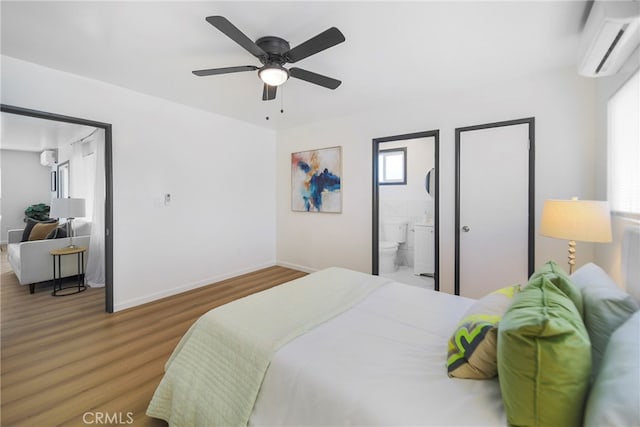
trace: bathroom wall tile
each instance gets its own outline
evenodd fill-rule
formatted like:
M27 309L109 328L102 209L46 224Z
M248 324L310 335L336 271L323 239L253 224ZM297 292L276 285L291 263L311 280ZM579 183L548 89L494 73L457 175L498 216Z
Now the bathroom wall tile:
M418 217L423 218L426 214L427 209L428 205L428 201L426 199L414 200L410 200L407 202L408 206L408 217Z

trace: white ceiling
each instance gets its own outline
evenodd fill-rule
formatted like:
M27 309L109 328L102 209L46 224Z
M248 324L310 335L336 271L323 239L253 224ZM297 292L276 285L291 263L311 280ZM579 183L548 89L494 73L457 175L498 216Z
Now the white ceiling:
M1 1L1 54L107 82L141 92L267 127L284 128L322 119L343 116L359 111L427 99L434 93L496 83L574 64L579 35L588 1L419 2L323 2L165 1L119 2ZM193 76L191 70L241 65L261 65L255 58L204 20L209 15L223 15L253 40L269 34L285 38L293 47L332 26L338 27L346 37L346 42L299 62L295 66L342 80L343 84L335 92L294 78L286 82L275 101L261 101L262 87L256 72L200 77Z
M2 149L26 151L42 151L46 149L57 149L60 143L70 143L90 134L96 128L37 118L3 112L1 113L0 138L1 143L0 146Z

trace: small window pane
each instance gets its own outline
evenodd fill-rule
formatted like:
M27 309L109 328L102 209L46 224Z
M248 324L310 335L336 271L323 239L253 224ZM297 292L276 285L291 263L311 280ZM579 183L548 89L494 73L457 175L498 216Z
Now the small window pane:
M393 154L385 156L386 165L385 166L385 180L389 181L396 180L394 181L403 180L404 174L403 154Z
M378 180L381 185L406 185L406 148L383 150L379 152L378 167Z

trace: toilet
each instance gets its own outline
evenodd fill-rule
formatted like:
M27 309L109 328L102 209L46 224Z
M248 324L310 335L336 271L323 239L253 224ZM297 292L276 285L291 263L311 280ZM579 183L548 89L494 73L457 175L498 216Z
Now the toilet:
M395 272L398 268L396 261L398 248L399 244L406 242L407 232L407 222L403 221L394 221L390 220L383 223L383 236L384 240L379 241L379 273L382 274Z

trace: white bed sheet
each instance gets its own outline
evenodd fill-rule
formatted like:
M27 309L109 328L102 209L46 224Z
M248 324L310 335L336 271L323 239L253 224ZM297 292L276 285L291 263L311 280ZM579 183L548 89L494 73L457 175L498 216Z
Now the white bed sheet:
M265 377L250 420L250 425L257 426L351 425L360 426L386 425L401 426L429 425L433 426L456 425L476 426L485 425L507 425L497 379L487 380L466 380L448 378L446 370L447 342L462 315L474 300L392 282L380 288L354 307L288 343L275 354Z

